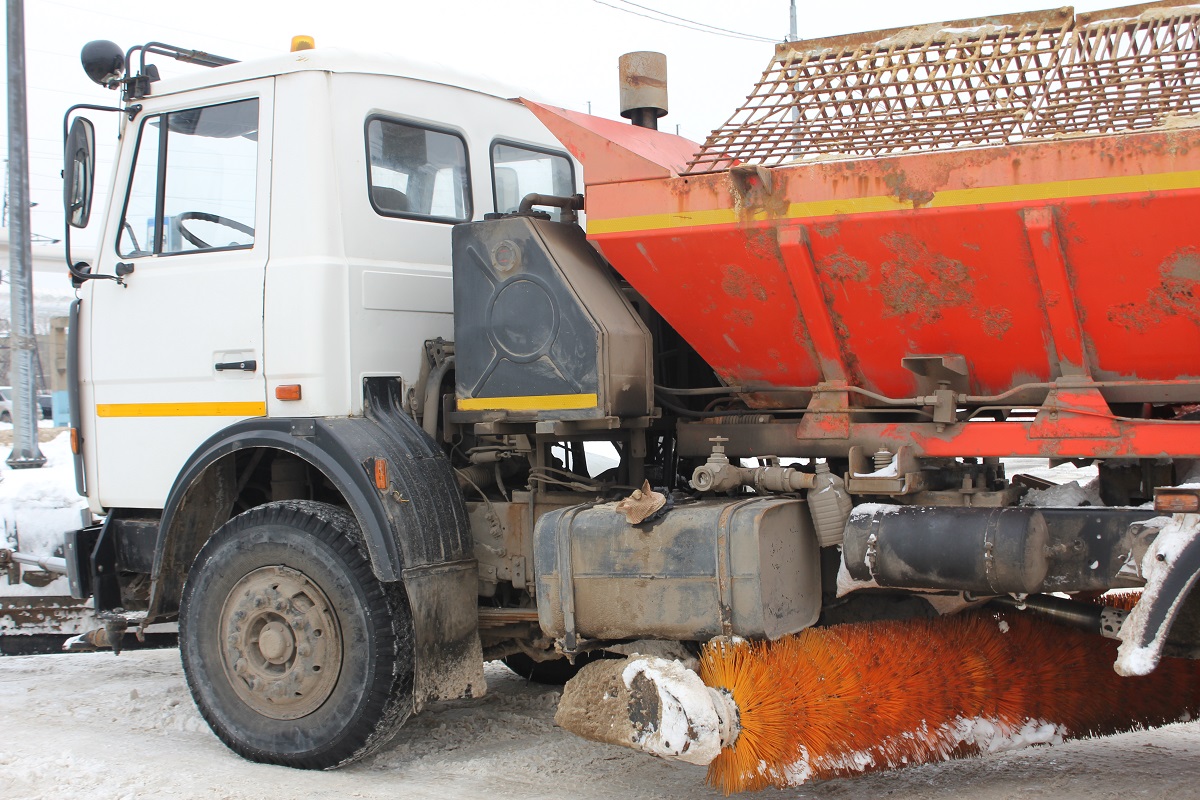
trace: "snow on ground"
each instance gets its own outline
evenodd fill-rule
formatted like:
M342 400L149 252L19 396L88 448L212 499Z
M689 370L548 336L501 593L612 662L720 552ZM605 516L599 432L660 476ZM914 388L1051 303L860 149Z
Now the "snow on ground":
M218 742L195 711L183 678L177 650L0 658L0 797L25 800L189 798L260 800L264 795L313 798L459 798L607 800L630 797L688 800L721 795L704 786L704 769L580 740L552 725L560 689L526 683L496 662L487 666L489 693L484 698L431 710L410 720L389 748L360 764L332 772L305 773L243 761ZM1048 800L1154 798L1200 798L1192 776L1200 757L1200 721L1155 730L822 783L779 792L778 797L819 800L883 797L918 800L1044 798ZM50 553L65 529L78 525L83 502L75 495L68 440L61 436L40 446L49 461L43 469L13 471L0 463L0 516L10 537L16 530L22 549ZM1061 483L1090 481L1096 471L1066 465L1050 470L1043 459L1009 464L1008 473L1026 472ZM31 592L29 587L7 587L0 577L0 595ZM60 580L38 593L66 594Z
M260 800L264 797L337 799L358 798L433 800L533 800L537 798L694 800L722 796L703 784L705 770L581 740L555 727L552 721L560 690L527 683L496 663L488 664L489 695L478 700L426 712L410 720L389 748L360 764L330 772L305 773L247 762L225 749L208 730L189 699L175 650L0 658L0 797L24 800L194 798L217 800ZM1150 731L1029 749L753 795L801 800L848 800L885 797L894 800L1007 800L1011 798L1057 800L1187 799L1200 797L1193 775L1200 758L1200 723L1187 723Z

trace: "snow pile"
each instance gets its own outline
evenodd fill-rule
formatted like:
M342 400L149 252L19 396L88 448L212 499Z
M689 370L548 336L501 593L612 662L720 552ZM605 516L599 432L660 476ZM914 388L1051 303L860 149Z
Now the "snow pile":
M86 501L76 493L72 455L68 433L64 432L52 440L38 445L47 462L43 467L13 470L0 461L0 523L3 527L5 541L0 543L0 547L38 555L53 555L62 544L64 531L81 527ZM39 595L44 596L69 596L66 578L62 577L39 589L24 584L10 585L0 578L0 597ZM29 630L22 632L34 633L42 631Z
M1029 490L1021 501L1021 505L1043 508L1056 507L1103 506L1099 493L1099 479L1093 479L1082 484L1077 480L1044 489Z

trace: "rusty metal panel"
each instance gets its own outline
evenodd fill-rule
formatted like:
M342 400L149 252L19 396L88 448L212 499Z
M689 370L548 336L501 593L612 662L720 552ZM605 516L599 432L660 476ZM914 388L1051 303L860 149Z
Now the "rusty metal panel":
M768 166L821 156L859 157L970 146L998 145L1065 134L1094 134L1138 130L1168 124L1173 116L1200 111L1200 8L1181 2L1165 2L1077 15L1070 8L967 20L782 44L741 109L712 133L686 169L692 174L726 169L731 160Z
M820 610L819 546L805 502L797 499L746 496L742 499L723 499L679 504L663 517L642 525L629 525L614 503L571 507L544 514L534 531L538 610L542 630L553 637L620 638L706 639L720 634L773 639L814 625Z

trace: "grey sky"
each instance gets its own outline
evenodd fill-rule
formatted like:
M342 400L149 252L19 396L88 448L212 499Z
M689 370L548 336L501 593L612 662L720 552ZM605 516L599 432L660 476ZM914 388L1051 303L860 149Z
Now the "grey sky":
M772 44L702 32L637 16L646 12L621 0L444 0L440 2L275 0L125 0L120 3L98 3L93 0L25 0L31 165L32 231L39 234L61 237L61 113L73 103L113 103L117 96L89 82L79 65L78 50L90 39L111 39L124 47L153 40L246 60L286 51L294 34L314 35L319 47L333 46L403 55L409 59L451 65L461 72L482 75L562 106L617 118L617 56L632 50L657 50L668 54L671 114L659 124L699 142L740 104L772 55ZM918 2L867 0L799 0L799 30L803 38L1052 7L1052 0L925 0ZM636 4L710 25L781 40L788 30L788 0L633 0ZM108 159L115 150L115 126L97 116L98 194L108 193ZM158 58L163 75L202 69ZM1078 3L1080 11L1119 5L1111 1ZM0 129L0 142L7 148L7 131Z

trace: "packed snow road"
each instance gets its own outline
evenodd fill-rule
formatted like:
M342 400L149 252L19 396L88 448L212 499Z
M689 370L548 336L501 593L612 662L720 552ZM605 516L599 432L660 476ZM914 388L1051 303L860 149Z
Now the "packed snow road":
M482 699L425 713L410 720L391 747L364 762L338 771L311 773L249 763L227 751L208 730L188 696L176 650L0 658L0 798L35 800L42 798L260 800L264 797L307 798L490 798L571 798L575 799L720 797L704 785L704 770L586 742L554 727L552 720L559 690L525 682L499 664L488 664L489 695ZM1194 769L1200 761L1200 721L1155 730L1031 749L786 790L771 798L894 798L998 800L1002 798L1104 799L1200 797Z

